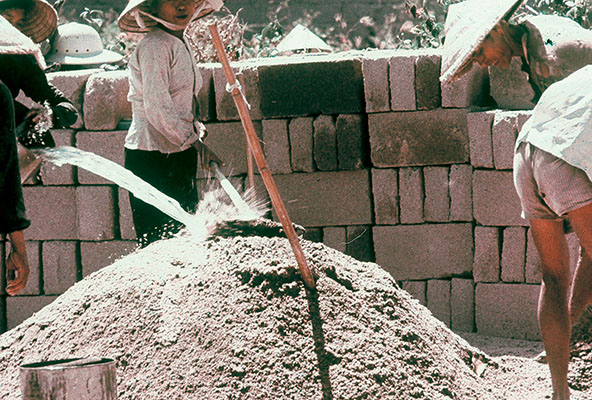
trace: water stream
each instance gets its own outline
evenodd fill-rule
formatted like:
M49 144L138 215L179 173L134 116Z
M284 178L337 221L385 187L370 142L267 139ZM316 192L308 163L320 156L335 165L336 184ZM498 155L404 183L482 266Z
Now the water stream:
M69 146L62 146L50 149L36 150L37 154L45 160L60 166L67 164L71 164L89 171L106 179L129 191L137 198L157 208L172 218L184 224L198 240L206 238L216 219L235 219L250 220L258 217L260 212L254 209L244 210L234 209L230 212L227 204L220 200L221 192L207 192L200 201L197 213L193 215L184 210L177 201L161 192L151 185L120 165L99 155ZM224 212L220 211L224 207Z

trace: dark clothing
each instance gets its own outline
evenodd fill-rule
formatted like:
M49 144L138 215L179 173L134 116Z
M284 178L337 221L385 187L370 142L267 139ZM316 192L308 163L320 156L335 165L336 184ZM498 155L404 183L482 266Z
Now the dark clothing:
M5 234L26 229L30 225L30 221L25 218L25 207L22 193L16 141L15 130L14 106L12 96L7 86L0 79L0 199L0 232Z
M198 200L196 181L197 167L197 150L192 147L184 151L167 154L156 151L149 151L125 149L125 167L160 191L178 201L185 210L191 212L195 210ZM130 192L130 201L137 238L141 246L145 246L159 239L169 237L180 230L183 225L179 222L174 220L154 207L136 198Z
M70 101L55 87L47 81L47 78L44 72L40 67L33 55L22 55L0 54L0 78L8 88L12 94L12 98L15 100L21 90L33 100L42 105L46 100L52 109L53 113L53 122L55 127L68 127L74 124L77 118L77 111ZM21 103L15 101L15 124L18 126L24 121L29 109Z

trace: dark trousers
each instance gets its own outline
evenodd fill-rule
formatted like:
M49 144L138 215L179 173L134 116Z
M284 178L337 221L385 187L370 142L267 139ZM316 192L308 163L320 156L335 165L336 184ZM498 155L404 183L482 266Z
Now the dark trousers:
M125 149L125 167L163 193L178 201L187 212L194 212L198 199L196 182L197 164L197 152L193 147L182 152L166 154L155 151L131 150ZM136 233L139 243L143 247L159 239L169 237L180 230L183 225L179 222L174 220L156 208L138 199L130 193L130 201Z
M30 225L30 221L27 220L25 214L25 208L22 191L15 131L15 127L14 104L12 96L5 84L0 81L0 233L8 233L23 230Z

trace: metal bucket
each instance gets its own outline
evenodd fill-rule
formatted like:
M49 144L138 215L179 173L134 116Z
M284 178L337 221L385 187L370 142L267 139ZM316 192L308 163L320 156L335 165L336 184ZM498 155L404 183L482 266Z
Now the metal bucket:
M20 381L22 400L117 400L116 375L115 360L104 358L77 358L42 362L22 365L20 369Z

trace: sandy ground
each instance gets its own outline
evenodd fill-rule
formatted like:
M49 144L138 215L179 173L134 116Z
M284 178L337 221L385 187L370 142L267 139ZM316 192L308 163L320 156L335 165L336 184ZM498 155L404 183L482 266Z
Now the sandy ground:
M284 238L242 237L216 238L198 244L185 235L153 244L85 278L44 309L14 329L0 336L0 399L19 400L18 367L23 363L87 356L114 358L117 362L119 399L303 399L420 399L497 400L550 398L551 390L547 365L532 360L542 349L541 343L492 338L471 334L456 335L398 286L392 277L376 264L361 262L318 243L303 241L303 248L317 280L317 292L305 291L288 242ZM572 399L591 399L589 350L579 352L569 379L574 389Z

